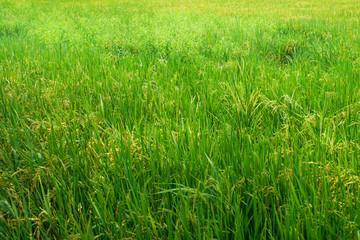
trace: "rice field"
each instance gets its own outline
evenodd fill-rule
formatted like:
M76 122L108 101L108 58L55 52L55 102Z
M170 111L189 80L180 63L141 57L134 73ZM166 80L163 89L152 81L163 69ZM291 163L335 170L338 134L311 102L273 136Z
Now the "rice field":
M360 2L356 0L176 0L48 0L0 0L0 239L360 239L360 218Z

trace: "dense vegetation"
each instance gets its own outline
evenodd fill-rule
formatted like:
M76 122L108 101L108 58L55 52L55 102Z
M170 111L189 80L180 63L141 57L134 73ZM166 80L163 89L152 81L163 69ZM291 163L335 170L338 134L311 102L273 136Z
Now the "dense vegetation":
M354 239L360 237L359 201L360 167L360 2L356 0L309 0L299 1L281 0L259 1L211 0L193 1L189 0L25 1L20 0L8 1L0 0L0 239L131 239L212 239Z

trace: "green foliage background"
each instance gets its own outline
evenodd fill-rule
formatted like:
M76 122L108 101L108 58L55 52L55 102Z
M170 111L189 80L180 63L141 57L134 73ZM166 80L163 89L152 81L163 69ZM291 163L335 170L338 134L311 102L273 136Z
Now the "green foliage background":
M8 239L231 239L355 239L360 237L358 210L359 199L360 61L360 2L347 0L290 1L286 0L257 1L214 0L198 1L185 0L95 1L0 1L0 237Z

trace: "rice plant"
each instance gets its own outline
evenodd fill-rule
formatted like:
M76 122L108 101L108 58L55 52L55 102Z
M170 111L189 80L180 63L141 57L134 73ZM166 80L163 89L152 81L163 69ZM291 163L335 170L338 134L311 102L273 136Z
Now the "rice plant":
M46 1L0 0L0 239L360 239L359 201L360 113L360 2L348 0L263 1L205 0L197 1L131 0L68 0Z

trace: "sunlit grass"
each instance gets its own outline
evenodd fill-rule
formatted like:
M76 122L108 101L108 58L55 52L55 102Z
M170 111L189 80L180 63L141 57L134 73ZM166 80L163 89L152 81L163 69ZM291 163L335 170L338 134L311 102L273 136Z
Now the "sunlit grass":
M104 1L0 1L0 237L7 239L120 239L124 238L153 239L355 239L359 237L359 186L360 62L359 1L159 1Z

